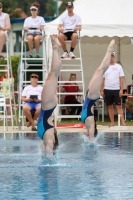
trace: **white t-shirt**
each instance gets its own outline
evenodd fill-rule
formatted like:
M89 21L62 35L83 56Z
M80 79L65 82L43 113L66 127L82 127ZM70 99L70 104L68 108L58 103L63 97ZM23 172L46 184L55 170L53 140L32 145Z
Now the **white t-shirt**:
M1 27L5 27L6 25L6 17L7 13L3 13L3 11L0 17L0 25Z
M125 75L124 74L124 73L121 65L116 63L114 65L110 65L109 67L104 74L104 76L103 76L105 79L104 85L104 89L115 90L119 90L120 88L120 80L119 78Z
M69 16L68 14L64 14L64 15L60 17L59 24L62 24L63 25L64 33L67 32L73 31L76 26L78 25L82 25L81 19L80 16L79 16L76 14L72 15L74 16Z
M39 85L36 87L34 87L30 85L29 85L27 86L26 86L22 92L22 96L26 96L27 100L30 96L31 95L37 95L39 100L41 100L41 95L43 87Z
M35 18L34 18L30 16L31 17L26 18L24 22L24 27L33 28L38 28L42 25L45 25L45 21L43 17L39 16L38 16ZM34 32L38 33L42 33L41 32L40 30L28 30L28 33L36 33Z

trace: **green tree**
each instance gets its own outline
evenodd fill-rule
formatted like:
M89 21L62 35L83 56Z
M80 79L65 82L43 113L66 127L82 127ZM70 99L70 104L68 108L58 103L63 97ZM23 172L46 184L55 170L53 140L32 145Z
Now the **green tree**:
M54 15L56 12L54 5L54 0L47 0L46 7L46 11L45 16L54 16ZM66 3L70 0L62 0L62 3L59 9L59 15L66 10ZM73 2L73 0L70 1Z
M54 5L54 1L52 0L48 0L46 4L46 11L45 16L54 16L55 12Z
M27 15L28 16L30 16L31 15L30 10L30 8L33 2L35 2L35 0L30 0L26 1L28 0L23 0L19 2L19 0L17 0L18 4L18 7L22 9Z
M11 18L12 17L20 17L21 12L16 10L15 10L18 6L17 0L0 0L0 1L3 5L3 12L5 12L9 14Z
M40 5L38 15L43 16L45 16L46 10L46 6L47 0L30 0L26 1L28 0L23 0L19 2L20 1L16 0L18 3L20 8L29 16L31 15L30 10L31 5L35 2L38 2Z
M46 11L46 4L48 0L38 0L39 5L40 3L39 11L39 15L44 17L46 14L45 15Z

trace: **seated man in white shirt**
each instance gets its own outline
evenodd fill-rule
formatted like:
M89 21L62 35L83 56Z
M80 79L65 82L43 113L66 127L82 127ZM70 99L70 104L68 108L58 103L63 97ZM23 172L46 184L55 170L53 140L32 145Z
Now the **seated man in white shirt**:
M59 26L58 24L58 29L60 33L58 36L58 38L61 44L62 44L62 48L64 52L61 58L65 58L70 57L72 59L76 58L75 57L75 55L73 53L74 50L76 45L78 36L77 31L80 30L81 30L81 20L80 16L79 16L73 12L74 7L72 2L68 2L66 5L66 10L69 12L60 17ZM66 45L65 40L71 40L71 43L70 52L68 53Z
M31 126L33 128L30 130L35 131L36 131L36 129L34 121L37 120L38 117L40 112L41 106L41 95L43 87L39 85L38 84L38 80L39 76L35 73L32 73L30 77L31 85L26 86L22 92L21 100L24 102L25 102L23 106L23 110L24 114L29 121L27 125L27 127ZM35 110L33 111L35 111L33 119L32 116L31 111Z
M3 5L4 4L0 3L0 60L3 60L4 58L2 54L2 49L3 51L4 44L6 40L5 32L6 30L10 30L10 19L8 14L7 13L3 13L2 11L3 7Z

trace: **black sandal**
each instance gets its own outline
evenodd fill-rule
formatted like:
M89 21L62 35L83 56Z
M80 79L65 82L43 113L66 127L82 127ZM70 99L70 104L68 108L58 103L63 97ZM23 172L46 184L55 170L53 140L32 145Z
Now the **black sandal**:
M0 56L0 60L4 60L4 58L1 54Z
M40 58L39 54L38 56L37 54L35 58Z
M26 58L33 58L32 55L30 55Z

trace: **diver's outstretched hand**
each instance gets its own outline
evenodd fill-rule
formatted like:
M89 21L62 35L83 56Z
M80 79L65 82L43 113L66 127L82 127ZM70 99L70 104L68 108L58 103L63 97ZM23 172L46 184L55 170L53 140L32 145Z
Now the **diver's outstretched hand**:
M58 36L56 34L52 34L51 37L52 46L56 46L55 45L59 47L61 47L62 46L58 39Z
M111 41L107 49L108 52L112 53L114 50L115 40L114 39L112 40Z

